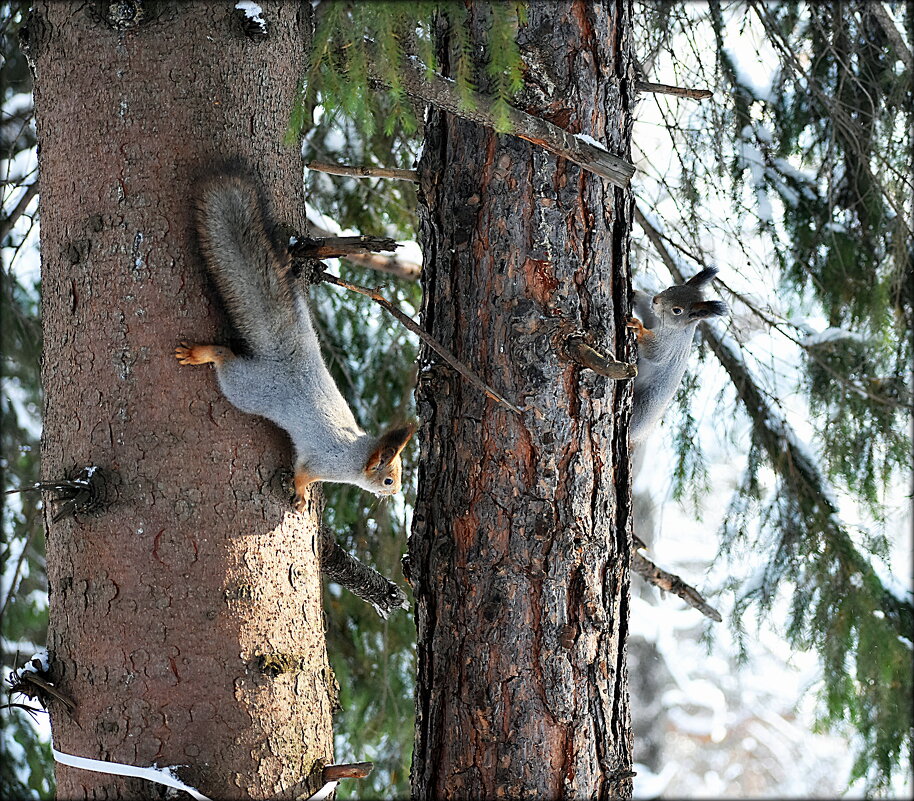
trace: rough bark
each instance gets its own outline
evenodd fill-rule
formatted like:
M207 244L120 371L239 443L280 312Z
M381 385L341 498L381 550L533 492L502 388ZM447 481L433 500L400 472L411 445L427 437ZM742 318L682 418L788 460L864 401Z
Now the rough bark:
M418 665L416 744L411 775L414 798L608 798L630 796L631 743L625 661L630 553L630 478L626 443L630 382L615 382L570 362L562 346L566 337L582 331L600 352L632 361L626 330L630 194L539 148L448 115L431 116L420 171L425 328L525 413L516 414L483 395L424 349L417 395L421 420L419 482L408 565L417 603ZM565 2L533 3L520 38L527 65L527 109L570 130L589 134L625 158L631 133L630 4ZM485 25L485 4L473 5L474 25Z
M196 252L190 209L196 180L230 158L244 160L272 192L278 219L305 231L298 152L282 142L307 46L309 3L263 3L268 35L255 35L231 0L217 3L37 3L29 26L40 150L40 189L44 338L43 382L46 402L42 455L43 479L57 479L74 467L99 464L116 475L114 502L107 509L54 521L46 514L50 618L48 641L53 681L79 705L73 716L51 702L54 747L72 755L138 765L182 765L181 778L213 798L268 798L308 777L319 761L331 761L332 678L325 653L318 566L317 495L306 515L293 514L289 500L271 490L277 470L290 467L291 450L285 435L264 421L238 413L223 399L210 369L180 367L172 354L179 340L224 341L230 329ZM141 781L57 766L58 794L65 799L153 797L162 792Z

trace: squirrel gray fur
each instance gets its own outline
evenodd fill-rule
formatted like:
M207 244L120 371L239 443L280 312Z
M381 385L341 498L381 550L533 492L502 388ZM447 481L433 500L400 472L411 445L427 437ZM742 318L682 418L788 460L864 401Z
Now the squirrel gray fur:
M399 426L376 438L362 431L324 363L304 290L293 279L290 256L271 239L258 190L249 179L228 175L203 182L197 201L197 227L203 260L223 300L231 320L250 348L250 355L238 355L226 346L183 343L174 353L181 364L214 364L222 393L239 410L267 418L289 433L295 451L294 476L297 510L304 509L306 487L316 481L351 483L378 495L391 495L401 490L401 453L413 432L413 426Z
M634 293L634 312L640 319L632 318L628 325L637 332L638 346L637 376L634 380L633 411L630 428L630 442L634 445L644 440L661 418L674 397L684 374L696 327L701 320L727 315L729 307L720 300L704 300L703 289L719 271L715 268L706 268L681 285L671 286L653 297L639 290Z

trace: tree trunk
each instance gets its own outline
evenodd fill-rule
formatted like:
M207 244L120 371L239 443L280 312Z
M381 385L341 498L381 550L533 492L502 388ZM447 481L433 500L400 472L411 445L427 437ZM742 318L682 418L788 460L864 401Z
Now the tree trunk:
M630 488L627 428L630 382L614 383L572 363L562 349L563 338L580 331L596 349L633 361L626 325L631 195L531 145L443 114L432 114L420 169L426 328L513 403L528 408L521 417L483 395L425 351L417 394L422 423L419 489L410 544L410 570L417 603L418 653L417 720L411 787L415 798L608 798L630 796L631 740L625 662L630 557ZM575 132L590 134L618 156L628 154L631 129L630 3L566 2L532 3L520 41L527 67L526 109ZM473 5L474 26L485 25L485 4Z
M216 3L37 3L29 26L40 149L45 418L42 452L43 478L56 480L76 467L99 465L114 474L109 507L47 523L52 680L79 705L73 715L51 701L53 743L61 753L140 766L182 765L181 778L213 798L268 798L308 777L317 761L331 758L332 675L327 664L320 603L317 501L305 515L293 514L289 500L272 489L277 470L290 467L291 449L282 431L229 407L209 369L180 367L172 354L179 340L226 341L228 325L197 254L191 212L195 182L229 159L239 159L262 177L279 219L305 231L298 149L282 141L307 49L311 5L294 2L264 3L265 38L227 1ZM59 798L133 798L159 795L147 782L57 765Z

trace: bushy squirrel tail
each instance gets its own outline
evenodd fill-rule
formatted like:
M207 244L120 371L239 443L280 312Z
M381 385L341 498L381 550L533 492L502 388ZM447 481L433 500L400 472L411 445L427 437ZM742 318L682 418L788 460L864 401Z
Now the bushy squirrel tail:
M199 191L196 218L201 252L206 266L218 288L233 323L255 354L274 356L280 344L292 342L300 324L297 318L297 301L289 272L289 259L275 245L268 231L261 198L257 188L250 180L235 176L225 176L206 180Z

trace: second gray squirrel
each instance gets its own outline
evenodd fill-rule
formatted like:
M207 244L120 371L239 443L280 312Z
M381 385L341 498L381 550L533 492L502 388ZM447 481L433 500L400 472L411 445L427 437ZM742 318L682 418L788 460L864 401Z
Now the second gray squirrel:
M214 364L222 392L233 405L244 412L265 417L288 432L295 450L294 477L297 510L304 509L306 487L317 481L350 483L379 495L392 495L401 489L401 453L413 432L412 426L399 426L378 437L362 431L322 359L305 292L292 276L289 254L272 240L257 187L247 179L227 175L204 182L198 196L197 225L202 256L234 324L250 349L250 355L237 355L227 346L183 343L174 353L182 365Z
M630 428L630 441L633 446L644 440L661 418L674 397L684 374L696 327L701 320L722 316L728 313L728 306L720 300L705 300L703 290L718 272L717 268L706 268L681 285L671 286L653 297L639 290L634 293L634 312L640 319L634 318L627 324L636 331L638 343L638 372L634 382L633 411Z

